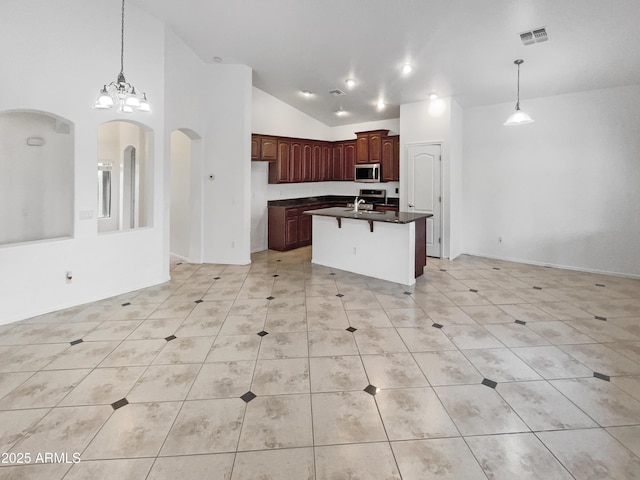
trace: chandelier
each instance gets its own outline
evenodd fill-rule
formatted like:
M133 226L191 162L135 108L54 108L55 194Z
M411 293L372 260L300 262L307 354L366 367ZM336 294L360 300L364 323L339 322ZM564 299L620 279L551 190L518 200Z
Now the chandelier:
M506 126L527 124L528 123L533 123L534 121L529 115L520 109L519 95L520 75L520 65L525 61L521 59L518 59L513 62L517 65L517 100L515 108L515 112L510 115L504 123Z
M146 97L146 93L139 94L136 90L134 86L126 81L123 73L124 57L124 36L125 0L122 0L121 29L121 68L116 81L104 86L101 90L98 97L95 102L94 108L99 109L109 109L116 107L117 112L122 113L132 113L135 111L150 112L150 106Z

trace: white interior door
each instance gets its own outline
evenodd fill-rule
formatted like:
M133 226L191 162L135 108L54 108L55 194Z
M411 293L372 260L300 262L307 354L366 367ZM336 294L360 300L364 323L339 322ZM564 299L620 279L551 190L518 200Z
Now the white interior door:
M440 144L411 144L407 146L408 174L408 195L407 199L409 212L430 213L434 216L427 219L426 225L427 229L426 237L427 247L427 256L441 257L441 164Z

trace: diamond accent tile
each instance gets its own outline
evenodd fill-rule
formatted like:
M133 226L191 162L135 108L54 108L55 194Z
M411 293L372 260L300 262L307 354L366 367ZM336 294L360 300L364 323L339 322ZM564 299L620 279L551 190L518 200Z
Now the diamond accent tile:
M438 323L434 323L433 322L432 327L440 329L444 326Z
M533 285L533 289L540 290L542 290L542 287L534 286Z
M203 303L203 300L201 299L197 300L193 303L200 304L198 303Z
M598 372L594 372L593 376L596 378L609 382L610 380L610 376Z
M124 303L120 306L126 307L124 306L129 306L132 304L129 302L125 302L127 303Z
M216 277L214 277L214 280L218 280L222 278L219 276Z
M173 340L177 338L175 335L170 335L172 336L165 337L165 340L168 342Z
M346 329L346 330L352 333L356 331L357 329L351 326L347 328Z
M380 389L370 384L363 390L373 396L380 392Z
M412 295L412 292L406 291L402 293L406 294L404 295Z
M600 287L605 287L605 284L597 284L599 283L595 284L595 286Z
M501 269L497 267L493 267L493 270L499 270Z
M257 397L253 392L249 391L248 391L240 397L244 402L248 403Z
M72 342L71 340L70 345L76 345L80 343L83 343L83 340L82 339L78 339L73 341Z
M444 272L448 271L445 269L440 269L440 271Z
M270 301L276 298L272 296L266 297L266 299Z
M471 292L477 293L479 291L476 289L469 289L470 293Z
M336 294L336 297L340 297L340 298L344 297L344 295L340 293Z
M482 384L491 388L495 389L497 385L497 382L494 381L486 378L485 377L481 383L483 383Z
M125 398L123 398L119 400L111 404L111 405L114 410L117 410L129 404L128 400Z
M607 318L605 317L599 316L595 316L595 319L603 321L607 321Z
M273 277L276 278L274 277L279 277L279 275L278 274L275 274L271 276Z
M515 320L515 323L521 325L526 325L526 321L519 320Z
M263 331L262 331L257 333L258 336L263 337L269 334L267 333L269 332Z
M329 275L333 276L337 275L333 272L329 273Z

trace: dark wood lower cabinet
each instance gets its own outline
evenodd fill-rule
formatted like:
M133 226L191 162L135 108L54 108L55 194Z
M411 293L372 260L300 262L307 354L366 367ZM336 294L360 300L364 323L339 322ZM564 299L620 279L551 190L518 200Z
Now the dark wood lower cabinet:
M268 248L273 250L284 251L312 244L311 243L311 224L312 216L302 214L309 208L291 207L268 207Z

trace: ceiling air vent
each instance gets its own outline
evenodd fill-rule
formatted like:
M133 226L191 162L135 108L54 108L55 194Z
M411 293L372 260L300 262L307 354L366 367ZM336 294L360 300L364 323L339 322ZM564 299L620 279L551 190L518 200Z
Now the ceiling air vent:
M330 90L329 92L332 96L336 96L336 97L345 95L345 92L339 89L332 89L334 90Z
M526 32L520 33L520 37L524 45L530 45L536 43L540 43L548 40L548 36L546 30L547 29L543 27Z

